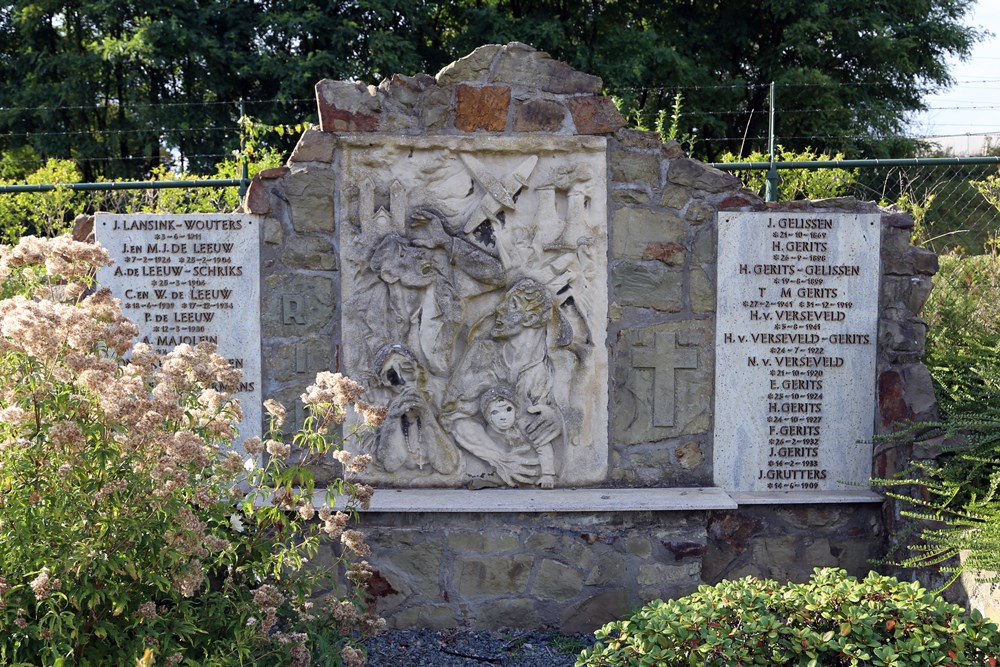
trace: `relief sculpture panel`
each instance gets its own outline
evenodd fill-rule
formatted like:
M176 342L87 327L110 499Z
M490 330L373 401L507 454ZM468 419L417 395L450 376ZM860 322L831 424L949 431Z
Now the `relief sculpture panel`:
M355 446L374 457L366 477L382 485L406 487L555 487L604 482L607 468L607 260L605 139L592 137L379 137L348 138L340 154L337 214L342 264L342 370L367 385L367 400L389 406L387 421Z

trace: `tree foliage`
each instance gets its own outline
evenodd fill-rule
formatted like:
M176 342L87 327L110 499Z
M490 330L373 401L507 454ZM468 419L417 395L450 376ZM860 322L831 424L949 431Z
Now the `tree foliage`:
M79 159L84 178L140 176L177 155L189 171L204 173L238 144L239 99L277 101L246 109L266 123L299 122L312 116L314 83L324 77L375 82L394 73L432 72L484 43L526 42L605 80L606 92L617 96L634 122L650 127L683 88L687 107L682 130L697 136L696 153L711 159L727 150L739 154L767 129L767 85L777 82L778 135L785 147L857 156L890 154L901 148L891 138L900 133L908 112L921 108L923 94L950 81L945 58L967 55L979 33L962 22L973 0L899 0L888 4L851 0L724 0L712 3L677 0L650 3L634 0L575 2L568 0L354 0L346 3L327 0L145 0L52 2L48 0L0 0L0 153L17 153L27 172L49 157Z

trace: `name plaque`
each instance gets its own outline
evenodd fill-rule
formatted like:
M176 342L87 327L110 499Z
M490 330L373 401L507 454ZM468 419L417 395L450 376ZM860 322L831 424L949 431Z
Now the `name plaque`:
M233 396L240 401L244 416L239 426L239 441L261 434L261 369L259 263L259 221L255 216L227 214L191 214L183 215L131 214L125 215L97 214L95 220L96 238L109 252L115 264L97 271L98 282L121 300L123 311L139 328L139 341L148 343L162 356L184 342L193 346L205 341L215 343L218 351L243 373L243 379Z
M775 495L811 491L844 491L844 482L867 484L871 474L871 448L857 444L872 437L874 425L876 347L880 272L880 217L876 214L757 212L719 214L714 453L715 484L732 493Z

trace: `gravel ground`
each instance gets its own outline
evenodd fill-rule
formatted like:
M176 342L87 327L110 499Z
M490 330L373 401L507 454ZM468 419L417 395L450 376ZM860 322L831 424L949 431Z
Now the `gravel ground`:
M493 665L508 667L572 667L579 651L593 643L593 635L575 635L569 636L546 632L523 630L482 631L458 630L429 631L425 630L393 630L365 640L368 651L368 666L374 667L482 667Z

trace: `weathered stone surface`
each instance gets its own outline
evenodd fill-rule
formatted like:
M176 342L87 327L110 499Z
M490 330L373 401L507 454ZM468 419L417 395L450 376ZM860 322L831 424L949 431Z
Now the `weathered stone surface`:
M762 202L759 198L749 196L749 193L741 193L739 194L730 196L722 200L719 204L719 210L731 210L749 207Z
M840 562L832 553L830 540L823 538L819 538L806 544L803 555L806 563L813 567L835 567L840 566Z
M491 132L501 132L506 128L508 111L511 99L511 93L510 88L503 86L493 86L475 87L464 85L458 85L455 92L456 98L455 127L463 132L474 132L480 130Z
M432 88L425 92L418 107L420 123L426 132L438 132L446 129L451 116L452 90L444 88Z
M699 561L680 564L650 563L640 565L637 582L640 586L661 588L670 585L696 582L701 571L701 565Z
M80 214L75 217L71 236L75 241L82 242L88 242L93 239L94 229L94 216L85 214Z
M707 272L702 269L694 266L690 271L690 293L691 309L693 313L698 314L709 313L714 312L716 305L716 289L709 277Z
M664 186L660 202L661 206L678 210L681 210L690 201L691 197L690 189L669 183L668 183Z
M360 83L324 79L316 84L316 91L321 132L374 132L377 128L378 122L377 115L381 108L376 88Z
M925 325L912 321L901 321L883 320L880 324L879 336L880 344L886 348L897 352L910 353L918 353L923 350L925 335Z
M537 606L534 601L526 599L505 599L501 598L490 602L479 608L476 626L491 628L537 628L539 624Z
M931 277L927 275L912 276L909 280L909 291L905 303L906 308L913 314L919 314L927 300L933 287Z
M561 103L548 100L532 99L516 104L514 113L513 130L517 132L557 132L564 129L568 111Z
M891 369L881 373L878 378L877 392L879 412L882 426L889 426L913 418L913 414L905 400L905 388L901 372L897 369Z
M796 536L765 536L755 540L752 548L753 562L769 570L770 576L780 581L793 580L800 580L804 571L811 569L805 561L799 557L797 547L802 539Z
M711 517L708 524L708 535L712 540L722 543L731 550L740 553L747 549L751 537L761 531L765 527L759 520L732 513L714 513Z
M333 172L325 169L305 169L291 173L283 182L284 195L291 206L292 225L298 233L310 233L321 232L332 233L334 229L333 206L333 198L334 176Z
M629 554L644 559L649 557L652 552L651 544L648 538L639 536L626 538L625 543L625 551Z
M624 127L615 132L614 136L622 148L633 148L643 150L657 150L661 149L663 145L658 133L654 131L646 131Z
M620 553L609 551L602 554L598 559L597 563L589 573L585 581L586 585L591 586L603 586L615 581L621 580L625 574L625 563Z
M308 129L302 134L291 155L290 162L315 162L328 163L332 162L336 143L334 136L314 129Z
M598 96L600 97L575 97L570 99L569 104L577 134L611 134L626 124L612 99L608 97Z
M695 229L695 237L691 247L692 264L706 266L704 265L714 264L717 258L715 238L716 240L716 235L714 226L708 225Z
M661 153L665 158L671 160L684 157L685 153L680 144L675 140L668 140L662 145Z
M583 584L583 577L579 571L555 560L542 559L532 591L533 594L542 599L549 599L564 602L575 597L580 591Z
M586 536L575 537L565 536L560 539L559 547L556 551L566 560L585 571L589 569L593 564L595 557L594 550L590 547L591 541L583 538Z
M395 566L398 571L406 574L413 589L420 591L429 596L435 596L441 587L441 568L443 551L441 545L431 540L427 540L419 544L411 546L389 555L388 559Z
M337 269L335 249L331 239L319 236L302 236L298 235L288 239L281 256L281 260L285 267L329 271Z
M650 202L650 195L647 190L639 187L618 187L611 191L612 201L617 204L628 206L647 206Z
M324 276L288 274L273 274L264 280L262 319L262 333L265 337L274 336L294 336L317 332L326 327L335 315L334 308L335 303L332 279Z
M913 217L907 213L901 212L896 212L883 216L886 223L889 227L901 229L912 229L915 223Z
M695 441L688 441L678 447L675 451L676 460L678 465L685 469L690 470L694 469L704 464L705 458L699 443Z
M653 211L643 208L623 208L616 211L612 218L612 258L643 259L649 247L656 244L683 244L686 236L686 230L682 221L673 213Z
M535 552L546 550L550 550L557 544L558 540L556 536L549 533L536 533L529 536L525 541L525 548L530 551Z
M491 532L487 533L475 532L458 532L448 534L448 545L451 550L459 552L471 552L492 554L517 549L520 545L519 539L514 535L506 533Z
M271 207L269 194L258 175L253 178L250 183L243 202L243 210L249 213L257 215L265 215L271 212Z
M902 373L905 389L905 401L911 411L919 421L936 418L935 409L936 405L932 378L928 369L924 364L918 362L902 365Z
M675 242L658 242L649 244L644 251L642 257L643 260L654 260L659 261L669 266L683 266L685 262L685 248L682 244Z
M619 183L643 183L658 189L660 182L660 159L658 154L641 153L628 151L616 151L611 154L609 162L612 180Z
M443 86L461 82L485 81L486 76L497 54L503 47L497 44L492 44L479 47L470 54L442 68L435 77L438 84Z
M710 206L700 203L692 203L684 214L685 221L692 225L699 225L712 219L716 211Z
M423 91L429 87L437 85L435 78L425 74L418 74L414 76L406 76L395 73L391 78L381 81L379 88L392 102L399 105L405 109L409 109L413 107L420 101Z
M616 588L598 593L582 602L569 607L564 613L560 627L561 632L570 634L583 633L589 633L609 622L620 618L633 606L630 600L628 591L624 588Z
M623 444L642 444L685 435L704 434L711 426L711 395L713 375L713 356L707 350L713 339L713 327L710 321L695 320L670 323L622 331L616 351L615 378L612 417L614 441ZM665 335L673 336L673 345L666 345ZM668 418L655 420L656 412ZM669 423L672 416L672 425L657 425Z
M682 275L678 270L668 268L658 262L637 262L621 261L613 264L611 272L611 283L614 302L623 305L650 308L666 312L679 312L683 307Z
M939 264L938 255L932 251L927 249L913 247L908 250L913 259L913 265L916 273L929 276L937 273L939 269Z
M577 71L561 61L554 60L546 53L535 49L525 44L514 42L503 47L500 56L489 77L489 81L530 88L536 88L544 92L560 94L598 94L602 87L602 80L598 77Z
M316 373L331 368L331 347L329 339L317 336L309 336L292 343L286 343L270 346L266 355L271 378L279 382L297 382L303 388L314 381Z
M392 614L387 621L387 625L391 628L410 628L417 627L434 630L458 627L459 623L453 607L447 604L422 604Z
M456 569L459 593L465 598L481 595L498 595L519 593L525 591L534 560L530 555L519 555L510 557L486 558L459 558L456 563Z
M273 245L281 245L284 237L284 231L280 222L273 218L269 217L264 220L264 230L263 239L266 244Z
M668 181L677 185L686 186L713 193L741 188L741 183L738 178L728 173L713 168L692 159L680 158L671 162L667 172Z

